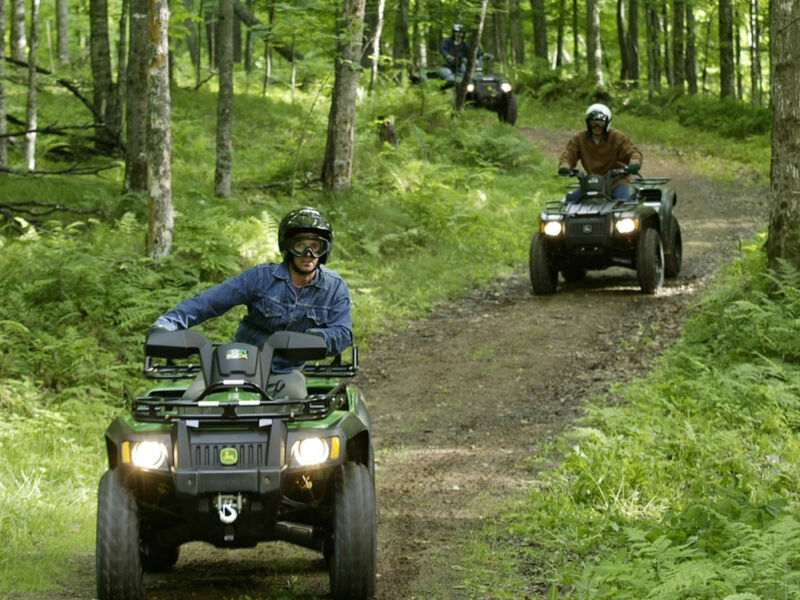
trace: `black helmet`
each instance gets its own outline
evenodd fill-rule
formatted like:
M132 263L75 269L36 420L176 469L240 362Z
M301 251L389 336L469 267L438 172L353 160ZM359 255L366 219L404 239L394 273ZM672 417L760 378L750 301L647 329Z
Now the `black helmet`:
M465 26L459 23L457 23L453 25L452 30L452 34L454 35L457 33L465 34Z
M601 120L605 122L604 134L609 132L612 114L610 110L605 104L596 103L588 107L585 114L585 119L588 131L591 135L591 129L590 122L596 120Z
M290 212L282 219L278 231L279 248L285 259L289 259L289 239L300 233L310 233L318 235L329 242L327 251L319 257L320 264L325 264L333 244L333 232L330 222L317 209L310 207L304 207Z

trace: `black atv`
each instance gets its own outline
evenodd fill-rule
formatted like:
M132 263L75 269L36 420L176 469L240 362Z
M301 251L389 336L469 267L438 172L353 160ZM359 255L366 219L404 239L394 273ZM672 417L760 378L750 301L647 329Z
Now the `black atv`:
M341 379L353 376L357 369L357 348L353 347L352 362L343 362L341 356L326 361L326 342L317 335L289 332L273 333L260 348L244 343L213 344L195 331L153 332L145 342L145 375L167 382L130 401L130 413L115 419L105 432L109 468L101 478L98 493L96 559L98 599L103 600L140 600L143 596L142 572L168 570L177 562L181 544L200 540L224 548L251 547L262 541L282 540L321 552L328 563L332 598L339 600L372 599L376 580L376 519L373 458L369 415L358 389ZM318 361L305 366L309 395L301 400L281 396L281 385L269 384L273 355L297 361Z
M540 216L539 229L530 242L529 269L533 292L539 296L556 292L559 271L566 282L580 281L591 270L601 270L613 266L627 267L636 271L642 293L654 294L661 288L665 277L674 278L680 273L682 262L682 243L680 226L672 211L678 196L667 184L668 178L639 178L631 181L632 193L627 200L612 199L611 188L614 178L630 174L628 167L611 170L607 175L588 175L578 171L571 173L578 178L579 198L573 202L564 199L547 203Z
M514 125L517 119L517 100L512 90L512 86L507 77L501 74L488 74L483 72L483 60L479 59L476 63L472 79L468 86L465 100L468 104L484 108L496 113L500 121ZM463 74L458 71L454 72L444 66L425 70L413 81L426 81L432 79L444 80L440 88L445 89L455 88L462 80Z

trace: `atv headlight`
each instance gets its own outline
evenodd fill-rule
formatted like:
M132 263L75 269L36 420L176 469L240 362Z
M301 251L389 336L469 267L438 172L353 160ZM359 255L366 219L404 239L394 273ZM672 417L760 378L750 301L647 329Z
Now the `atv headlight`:
M313 437L303 439L295 441L291 449L291 457L294 462L301 466L311 466L320 464L331 458L338 458L339 439L336 437L329 439Z
M558 236L562 233L562 221L548 221L544 223L543 228L542 229L545 235L553 237Z
M632 232L636 230L638 226L638 220L630 217L626 217L618 220L615 225L616 231L621 234L627 234Z
M167 455L167 448L163 443L154 441L142 441L133 444L131 455L131 461L136 467L151 469L156 469L164 465Z
M512 89L512 88L511 84L507 82L503 82L500 87L501 87L501 90L505 93L509 93Z
M467 91L468 93L472 93L475 89L475 87L474 83L470 82L467 86Z

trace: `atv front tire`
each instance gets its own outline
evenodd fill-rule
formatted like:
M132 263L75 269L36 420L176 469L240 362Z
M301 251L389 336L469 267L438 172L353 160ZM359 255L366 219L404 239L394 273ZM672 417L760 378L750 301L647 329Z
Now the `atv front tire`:
M678 276L682 267L682 239L680 227L676 218L672 215L671 220L671 234L669 242L665 251L665 278L674 278Z
M654 294L662 287L664 279L664 256L661 238L657 230L653 228L646 228L641 234L638 240L636 250L636 268L638 279L642 292L648 294Z
M531 240L529 256L529 270L531 283L534 294L541 295L546 295L553 294L556 290L558 278L558 271L551 266L545 245L543 237L540 233L536 233Z
M501 101L497 112L500 121L513 125L515 124L517 117L517 101L513 93L510 92L505 94L505 98Z
M376 576L376 516L374 483L366 466L353 462L343 464L335 480L333 507L333 530L329 568L331 595L334 600L368 600L374 596Z
M125 486L117 469L109 469L101 478L98 490L97 511L96 557L97 592L99 600L141 600L143 596L142 575L139 548L139 522L135 498L130 490Z

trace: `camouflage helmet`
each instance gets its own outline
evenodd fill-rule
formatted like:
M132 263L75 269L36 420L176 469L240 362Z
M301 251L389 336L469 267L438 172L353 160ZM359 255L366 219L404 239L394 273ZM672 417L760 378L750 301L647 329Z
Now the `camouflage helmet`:
M316 209L312 207L302 207L288 213L282 220L279 226L278 233L279 249L285 259L289 259L289 239L300 233L313 233L327 240L332 248L333 242L333 232L330 222ZM331 253L328 252L319 258L320 264L324 264Z

